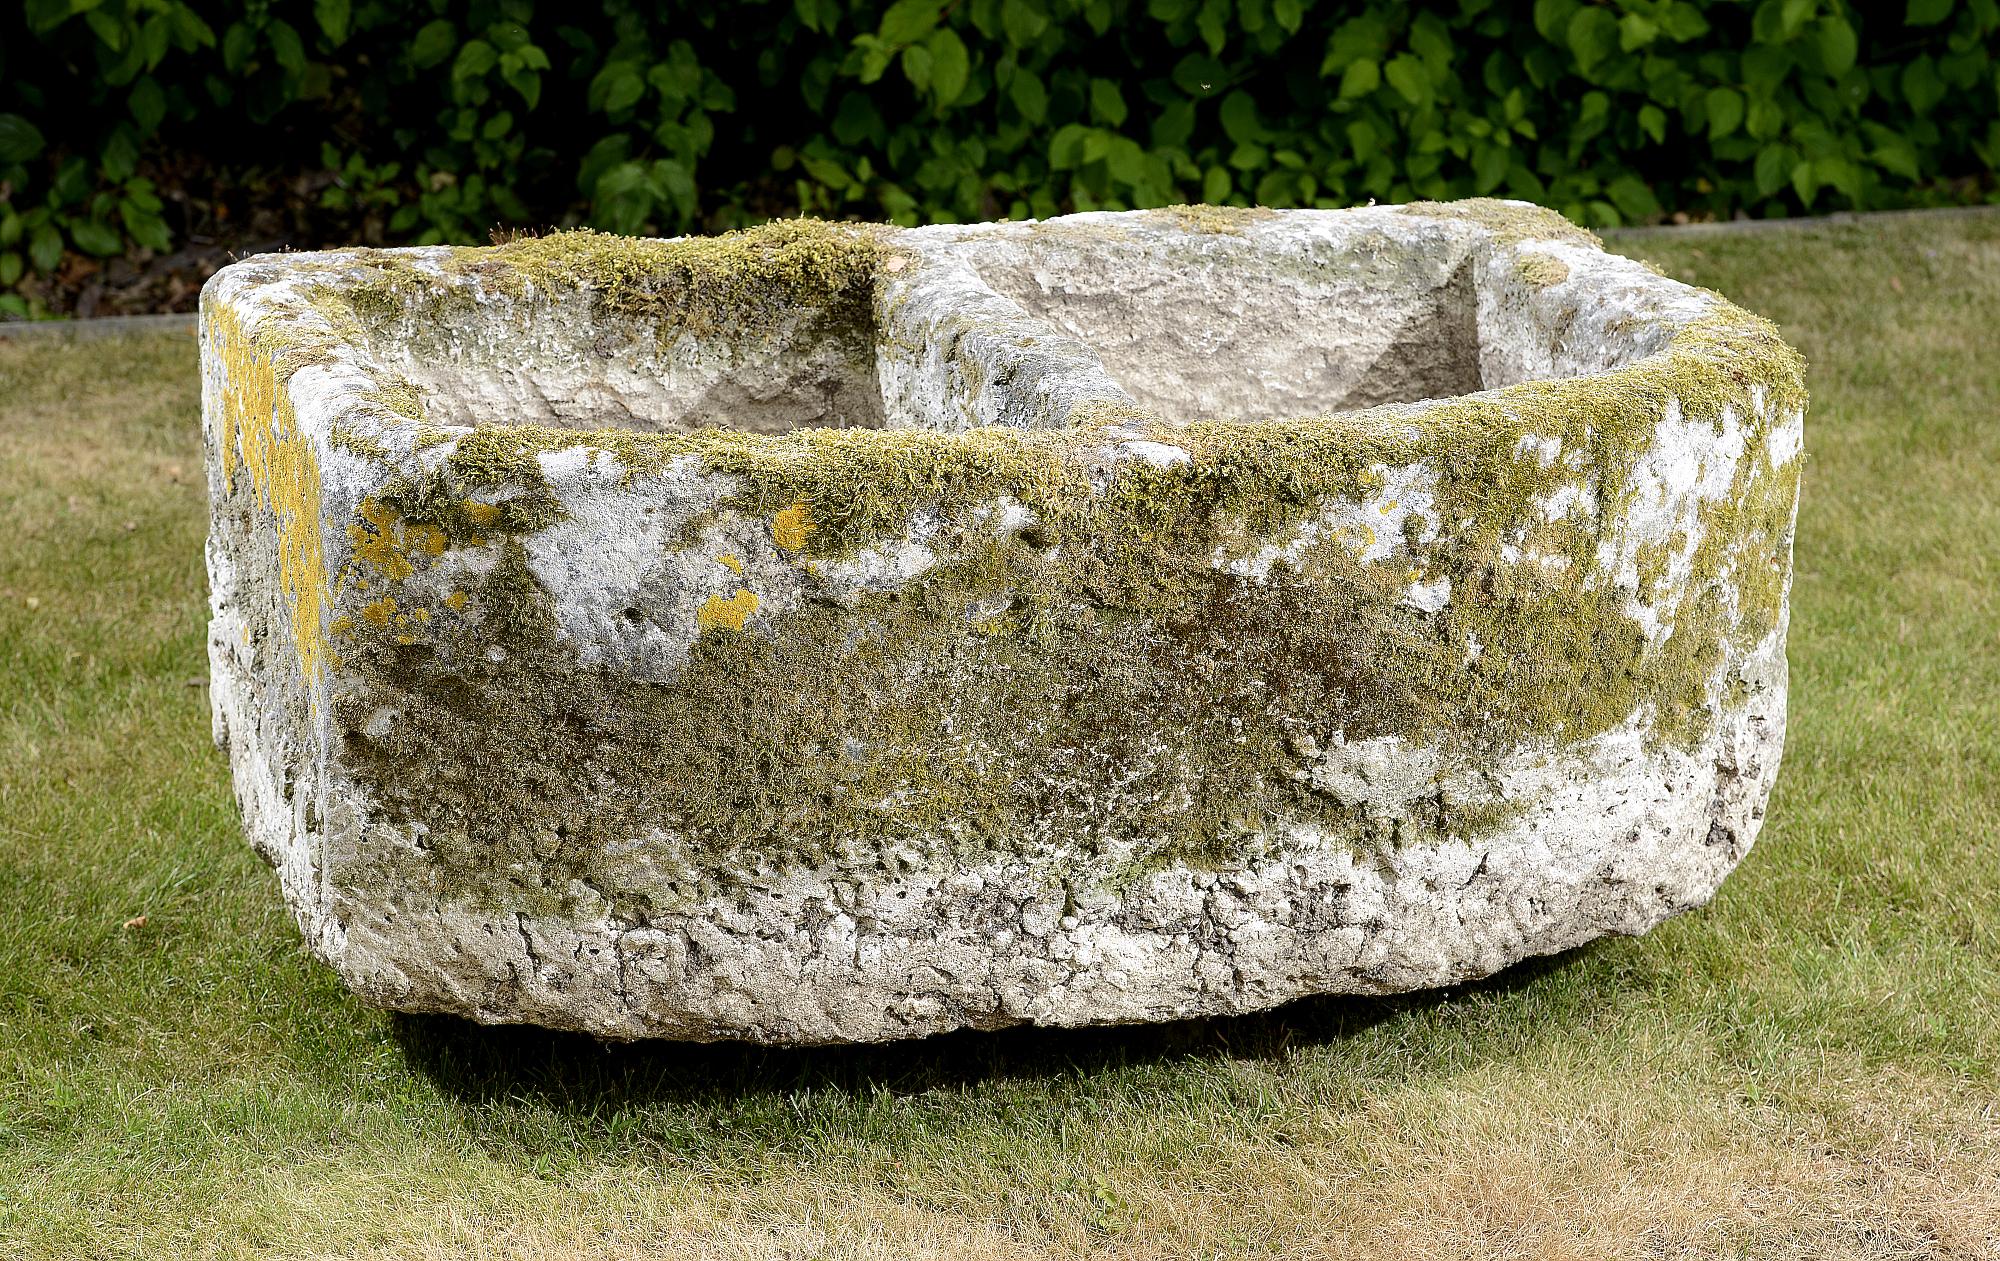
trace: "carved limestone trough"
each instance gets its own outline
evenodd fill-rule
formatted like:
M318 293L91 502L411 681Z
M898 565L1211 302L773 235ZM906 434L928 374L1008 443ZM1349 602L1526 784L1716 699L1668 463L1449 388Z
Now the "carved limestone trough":
M1799 358L1761 319L1615 255L1555 215L1509 202L1282 213L1193 208L909 231L791 222L715 239L637 240L574 232L497 246L259 256L217 274L202 298L215 721L247 823L313 950L372 1003L635 1037L827 1043L1010 1025L1145 1021L1255 1010L1304 995L1443 987L1608 934L1634 934L1706 900L1756 837L1784 737L1786 600L1805 399Z

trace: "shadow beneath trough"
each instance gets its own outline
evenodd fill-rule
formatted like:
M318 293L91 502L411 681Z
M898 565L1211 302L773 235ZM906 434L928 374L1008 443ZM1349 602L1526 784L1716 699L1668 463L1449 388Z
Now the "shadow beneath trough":
M582 1118L626 1109L726 1104L757 1096L808 1094L859 1097L969 1091L994 1082L1072 1080L1175 1061L1220 1059L1278 1064L1300 1051L1347 1042L1388 1020L1475 996L1501 997L1519 992L1587 957L1599 942L1558 955L1533 959L1470 985L1387 997L1328 996L1303 999L1260 1013L1142 1025L957 1031L924 1039L875 1044L787 1048L746 1043L614 1042L529 1026L485 1026L454 1016L394 1014L391 1029L413 1068L461 1103L526 1103Z

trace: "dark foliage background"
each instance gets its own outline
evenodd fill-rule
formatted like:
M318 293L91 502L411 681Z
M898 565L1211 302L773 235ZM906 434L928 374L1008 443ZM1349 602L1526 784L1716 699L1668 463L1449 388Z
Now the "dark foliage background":
M670 233L800 213L918 222L1202 201L1304 206L1482 194L1539 200L1588 225L1994 200L2000 152L2000 0L1535 0L1461 0L1433 5L1254 0L752 0L706 5L579 0L8 0L0 17L0 316L88 306L92 286L166 278L154 305L184 305L214 254L281 243L478 241L497 226L589 223L624 232Z

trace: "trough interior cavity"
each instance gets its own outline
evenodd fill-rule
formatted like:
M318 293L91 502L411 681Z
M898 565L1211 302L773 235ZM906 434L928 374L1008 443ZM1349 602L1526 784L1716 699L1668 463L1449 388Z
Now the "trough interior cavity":
M875 326L864 303L859 311L784 304L759 310L754 320L702 332L677 329L668 321L606 315L581 293L533 303L480 306L446 321L407 314L370 331L371 349L379 361L422 391L428 417L439 424L478 427L533 425L584 430L610 428L663 434L717 427L771 435L805 427L881 427L885 409L876 370Z
M1015 225L955 239L951 249L1003 303L1099 360L1106 376L1136 402L1170 421L1221 419L1272 420L1463 395L1538 377L1602 369L1602 364L1571 363L1561 332L1574 304L1525 294L1512 266L1495 266L1491 245L1464 231L1397 233L1332 220L1303 232L1117 232L1090 224ZM421 390L430 420L447 425L684 432L713 427L771 435L808 427L948 426L963 422L885 401L884 383L933 354L962 354L949 320L931 331L943 346L917 345L928 333L906 329L885 337L865 292L850 291L819 305L752 292L745 317L699 328L676 322L671 293L654 309L619 315L580 289L528 301L420 302L365 329L375 360ZM1024 343L1015 335L967 377L990 389L1030 388L1038 376L1009 360ZM465 285L464 279L439 276L439 286Z
M1156 238L1125 242L1101 232L1044 230L1030 246L1006 240L979 247L974 265L986 285L1090 347L1112 377L1134 400L1172 420L1277 419L1454 396L1514 383L1492 356L1483 354L1478 255L1463 237L1445 236L1419 245L1370 233L1269 243L1225 233L1189 235L1163 247Z

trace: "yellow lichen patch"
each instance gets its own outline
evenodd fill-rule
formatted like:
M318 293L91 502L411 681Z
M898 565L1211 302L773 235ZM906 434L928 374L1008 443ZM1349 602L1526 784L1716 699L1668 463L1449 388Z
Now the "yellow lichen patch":
M369 587L365 570L392 581L401 581L415 572L414 559L419 556L435 559L447 549L448 537L442 529L431 523L406 521L389 505L372 496L361 501L356 520L347 527L354 553L343 577L360 591Z
M218 450L226 487L233 490L238 467L248 476L260 510L270 513L276 524L278 577L302 674L311 683L323 672L327 578L320 527L321 493L318 465L312 446L297 424L272 348L261 347L244 330L228 307L218 304L209 309L205 323L211 351L221 366Z
M446 536L442 530L434 526L426 524L413 524L406 527L405 537L414 550L420 550L429 556L436 557L442 554L446 545Z
M397 609L397 603L393 596L384 596L363 606L360 611L362 618L376 627L386 627L394 620Z
M743 562L734 553L725 553L717 557L718 562L728 568L733 572L740 575L744 570Z
M414 572L414 567L404 553L403 539L394 510L372 497L363 500L358 511L358 519L349 525L348 532L353 548L353 564L369 566L386 579L401 580Z
M740 631L759 605L758 597L748 589L738 588L733 597L710 596L697 612L697 625L700 630L723 628Z
M482 527L491 525L501 517L501 509L496 505L468 499L462 505L463 514L470 524Z
M778 546L787 550L796 551L804 547L809 536L816 528L809 505L802 500L776 513L774 520L774 539Z
M443 603L454 612L461 612L466 608L468 601L468 594L462 590L454 590L444 598Z

